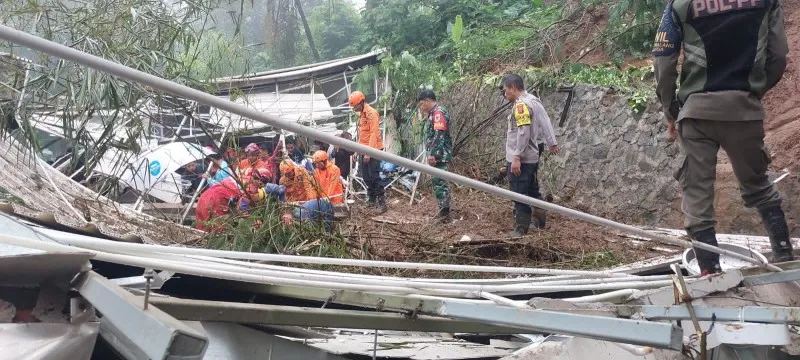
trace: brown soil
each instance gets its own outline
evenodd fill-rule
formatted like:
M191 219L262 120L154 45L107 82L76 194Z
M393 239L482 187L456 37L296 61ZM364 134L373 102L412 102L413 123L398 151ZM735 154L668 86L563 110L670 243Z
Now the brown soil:
M800 54L800 0L786 0L782 2L785 15L785 23L790 51L789 53L787 70L781 82L766 96L765 103L767 111L767 117L765 123L765 128L767 132L767 142L773 155L773 165L775 169L787 168L793 172L800 171L800 97L798 93L800 89L800 74L798 57Z
M448 224L429 224L429 220L435 215L437 207L429 189L420 188L420 192L424 197L422 202L409 205L409 198L394 192L389 201L389 212L380 216L373 216L359 203L352 208L351 218L347 223L351 235L375 257L387 260L490 265L547 267L581 269L592 269L605 268L646 259L665 254L651 249L654 244L632 245L619 235L594 225L548 213L547 228L543 231L532 230L526 237L512 238L506 235L513 227L512 202L468 189L455 189L453 196L452 222ZM456 244L466 235L473 242L468 245ZM432 275L413 272L402 275Z

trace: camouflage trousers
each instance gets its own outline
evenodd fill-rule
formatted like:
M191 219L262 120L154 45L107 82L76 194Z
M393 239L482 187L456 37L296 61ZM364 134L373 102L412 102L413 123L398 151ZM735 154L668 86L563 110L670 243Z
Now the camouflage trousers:
M441 209L450 209L450 193L449 184L446 180L439 178L434 177L432 181L433 181L433 191L435 196L438 201L439 207ZM434 166L441 170L448 171L448 163L438 163Z

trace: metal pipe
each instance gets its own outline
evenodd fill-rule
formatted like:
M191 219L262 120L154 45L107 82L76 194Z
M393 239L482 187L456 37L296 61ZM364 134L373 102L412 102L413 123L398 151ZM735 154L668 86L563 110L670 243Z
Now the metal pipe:
M312 77L310 81L310 95L311 95L309 119L312 128L315 126L314 115L314 97L315 93L314 82L314 78Z
M550 275L573 275L593 277L629 277L629 274L598 271L588 271L494 266L484 266L449 264L438 264L349 259L258 253L228 251L194 248L157 245L127 243L106 241L82 235L37 228L35 231L59 241L70 245L82 247L95 248L99 246L105 249L121 251L156 252L184 255L213 256L227 258L273 262L316 264L404 269L454 271L504 273Z
M546 282L536 282L540 280L547 280L555 278L561 279L565 276L542 277L530 278L521 278L461 279L435 278L415 278L384 276L349 273L330 271L308 269L266 264L255 262L250 262L213 257L201 256L188 256L189 258L227 264L238 265L247 268L258 268L301 273L314 274L322 274L335 275L341 277L379 279L384 279L403 280L415 282L467 284L479 284L484 285L533 283L542 284ZM628 279L628 281L633 281L641 278L633 277L625 278L613 278L614 280L618 280ZM611 280L612 278L600 278L595 280Z
M578 303L583 303L600 302L619 297L632 295L638 291L634 289L622 289L601 294L585 296L583 297L571 298L563 299L566 301Z
M500 296L487 292L480 292L480 296L483 298L488 299L499 305L503 305L521 309L526 309L530 308L526 303L522 303Z
M297 123L282 121L278 118L216 96L175 83L69 47L25 33L4 25L0 25L0 38L9 42L24 46L77 63L190 100L228 111L235 114L285 130L372 157L386 161L436 177L511 200L598 225L661 242L686 248L698 248L725 255L775 271L782 271L777 267L746 256L695 241L686 241L652 233L640 228L616 222L536 199L427 165L418 163L411 160L315 130Z
M337 274L312 274L266 269L250 269L239 266L216 263L203 260L172 255L151 253L131 252L117 253L117 254L152 260L160 260L172 263L194 264L198 267L211 270L278 278L291 279L303 281L316 281L334 284L355 284L369 286L387 286L413 288L422 293L436 292L442 290L448 290L468 292L472 293L489 292L540 293L556 291L571 291L600 290L624 288L650 288L664 286L671 284L671 280L661 281L617 283L603 284L571 285L544 286L525 284L495 285L436 283L430 283L423 280L414 281L391 279L345 278ZM103 250L89 249L94 251L107 252Z
M613 343L613 344L630 353L634 355L641 356L645 356L653 353L654 349L651 347L644 347L636 346L628 344L617 343Z
M385 293L408 294L420 293L420 289L374 285L360 285L349 283L340 283L287 279L283 277L274 277L240 273L238 272L212 269L196 266L191 266L184 263L168 261L163 259L155 260L136 256L116 254L88 249L84 251L94 254L94 259L125 265L165 270L185 274L227 280L273 285L280 285L356 291L373 291ZM75 252L76 248L51 242L9 235L0 234L0 243L55 253ZM445 290L426 291L444 296L469 297L473 296L472 292Z

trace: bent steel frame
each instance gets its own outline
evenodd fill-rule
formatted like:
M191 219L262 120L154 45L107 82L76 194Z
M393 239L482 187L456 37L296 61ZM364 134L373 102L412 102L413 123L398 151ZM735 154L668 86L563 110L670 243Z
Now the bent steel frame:
M205 334L192 328L154 307L143 308L143 303L135 296L112 283L107 279L91 271L79 276L73 285L84 299L102 314L101 323L101 331L112 346L134 358L153 359L202 359L208 344L208 339Z

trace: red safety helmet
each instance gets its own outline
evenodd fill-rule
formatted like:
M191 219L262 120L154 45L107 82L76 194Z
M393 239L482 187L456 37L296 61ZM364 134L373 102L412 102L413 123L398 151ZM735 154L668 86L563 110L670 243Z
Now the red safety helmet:
M245 153L258 153L260 150L259 146L253 142L245 147Z
M262 167L258 167L260 168L255 169L252 174L253 178L261 180L262 182L266 182L271 179L272 175L271 171L269 169Z

